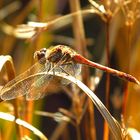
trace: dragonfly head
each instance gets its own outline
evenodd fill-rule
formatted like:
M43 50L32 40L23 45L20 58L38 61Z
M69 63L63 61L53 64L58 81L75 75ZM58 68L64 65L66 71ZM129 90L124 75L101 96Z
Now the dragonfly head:
M42 48L41 50L35 52L34 55L34 59L41 60L39 59L45 58L46 53L47 49L46 48Z

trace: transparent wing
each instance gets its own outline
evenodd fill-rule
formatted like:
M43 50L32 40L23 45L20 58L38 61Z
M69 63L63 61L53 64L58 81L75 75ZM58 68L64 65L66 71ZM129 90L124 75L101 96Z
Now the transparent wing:
M64 72L68 74L68 75L72 75L72 76L76 77L80 74L81 70L81 64L78 64L73 62L71 63L67 63L60 66L60 67L63 71ZM67 85L71 83L70 81L66 79L62 79L61 81L62 85Z
M51 81L52 79L53 81L53 76L48 73L47 74L43 73L38 73L32 77L34 77L35 82L31 85L30 90L31 91L26 94L26 99L29 100L38 100L39 98L43 98L46 94L47 93L47 89ZM63 63L65 58L65 54L59 61L60 62L58 62L53 66L52 67L51 63L46 64L51 66L49 66L51 73L52 71L54 76L55 74L56 73L63 73L73 75L75 76L78 75L81 68L81 65L74 63ZM68 80L62 79L61 78L61 83L64 85L66 85L70 83ZM29 78L32 79L33 79L33 78Z
M0 95L2 100L10 100L20 96L22 96L26 94L30 94L29 93L31 89L32 86L33 88L33 84L36 83L37 79L40 79L40 83L44 83L46 81L42 81L46 79L46 78L47 77L43 75L39 76L35 74L37 73L44 72L46 72L50 70L50 63L46 62L44 65L42 62L46 61L44 57L43 59L42 59L36 63L30 68L26 71L9 82L1 89L1 93ZM41 77L45 77L45 78L41 78Z
M52 64L49 62L43 63L47 60L42 59L38 62L33 65L32 67L22 74L16 77L16 78L9 82L2 88L1 93L0 95L2 100L10 100L16 98L20 96L26 95L26 99L29 100L36 100L43 97L46 95L46 91L48 84L52 78L53 76L48 74L49 71L53 71L54 75L57 71L57 73L62 73L74 75L74 76L78 74L77 69L80 69L80 66L77 64L63 64L63 56L62 58L56 65L52 67ZM68 84L69 82L63 79L62 78L63 83L62 81L63 85L64 83Z
M32 75L32 76L28 78L34 81L32 85L30 87L29 91L26 95L26 100L38 100L39 98L43 98L46 94L47 90L46 90L48 86L48 85L53 77L54 76L47 74L46 72L44 73L37 73L36 75Z

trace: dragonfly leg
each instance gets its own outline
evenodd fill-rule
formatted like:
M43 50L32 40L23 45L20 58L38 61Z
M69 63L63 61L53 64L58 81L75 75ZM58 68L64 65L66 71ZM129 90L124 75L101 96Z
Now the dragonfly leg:
M61 66L58 67L62 70L62 71L68 75L70 75L70 73L69 73Z

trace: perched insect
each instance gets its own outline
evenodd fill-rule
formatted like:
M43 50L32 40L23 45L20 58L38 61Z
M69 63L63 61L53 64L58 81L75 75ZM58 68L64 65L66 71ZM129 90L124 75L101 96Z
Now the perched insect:
M48 49L43 48L39 51L34 52L34 57L38 59L38 62L36 63L30 68L25 72L9 82L1 89L1 93L0 96L2 100L8 100L13 99L20 96L25 95L27 100L36 100L43 97L46 93L46 88L56 72L69 74L75 76L77 76L81 71L81 64L87 65L91 67L99 69L116 76L134 83L140 84L138 80L132 76L123 72L107 67L91 61L85 58L81 55L76 52L72 49L67 46L61 45L56 45L58 46L53 46ZM53 72L53 76L48 74L49 72ZM63 84L66 81L62 79ZM38 73L43 73L44 71L44 75L40 74Z

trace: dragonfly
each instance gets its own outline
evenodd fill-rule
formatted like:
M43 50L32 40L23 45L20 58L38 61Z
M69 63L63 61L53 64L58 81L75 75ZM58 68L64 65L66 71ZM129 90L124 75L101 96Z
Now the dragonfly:
M10 81L2 88L0 92L0 96L2 100L10 100L21 96L26 95L26 100L37 100L44 97L46 95L47 89L51 80L54 78L56 72L60 73L64 73L70 75L75 76L75 77L80 74L81 70L81 64L90 66L90 67L99 69L105 72L109 73L113 75L137 84L140 84L140 83L136 78L131 75L111 68L94 62L87 59L69 47L64 45L58 45L47 48L49 49L44 48L34 53L34 58L38 61L31 67L26 71L18 76L14 79ZM64 83L69 84L65 79L61 79L61 82ZM51 75L48 73L50 72L54 73ZM40 73L45 73L43 74L38 74Z

